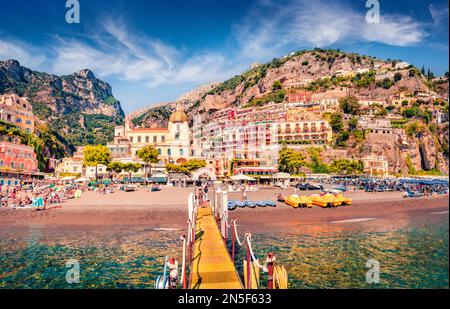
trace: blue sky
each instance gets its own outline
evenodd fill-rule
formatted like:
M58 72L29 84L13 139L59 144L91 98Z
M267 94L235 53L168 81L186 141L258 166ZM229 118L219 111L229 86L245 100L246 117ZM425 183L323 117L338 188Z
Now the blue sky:
M95 0L79 0L81 11L81 24L66 24L65 19L66 11L65 0L0 0L0 60L12 58L33 69L56 74L68 74L87 68L93 70L96 76L112 84L114 94L122 103L124 110L128 112L156 103L170 101L197 86L214 81L222 81L244 71L254 62L263 63L297 50L317 47L328 48L339 48L345 51L362 53L382 58L401 59L420 67L424 65L439 76L448 70L449 45L448 38L448 2L440 0L422 1L380 0L381 24L370 24L366 22L366 0L316 1L296 0L185 0L181 1Z

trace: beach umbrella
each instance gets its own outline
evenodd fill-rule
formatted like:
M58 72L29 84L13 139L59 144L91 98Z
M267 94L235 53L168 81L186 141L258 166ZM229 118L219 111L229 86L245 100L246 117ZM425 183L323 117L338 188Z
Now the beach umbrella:
M82 182L86 182L90 181L90 179L82 177L83 178L80 178L74 181L79 183Z
M242 175L236 175L229 177L232 179L230 180L237 181L256 181L256 179L246 175L240 174Z

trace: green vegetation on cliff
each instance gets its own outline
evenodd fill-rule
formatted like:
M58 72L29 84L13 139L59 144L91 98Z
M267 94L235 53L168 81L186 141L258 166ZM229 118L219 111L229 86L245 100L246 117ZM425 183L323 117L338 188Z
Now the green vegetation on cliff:
M57 133L45 125L39 126L37 129L37 135L29 134L17 127L4 121L0 121L0 134L3 140L13 142L17 141L24 145L32 147L35 151L37 157L39 170L42 171L46 171L48 164L48 160L52 158L59 159L63 158L68 153L72 153L75 149Z

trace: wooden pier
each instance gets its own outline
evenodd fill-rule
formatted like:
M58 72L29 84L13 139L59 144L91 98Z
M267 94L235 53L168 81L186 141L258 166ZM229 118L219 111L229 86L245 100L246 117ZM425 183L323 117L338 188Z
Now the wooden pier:
M192 260L190 287L192 289L243 289L243 285L240 279L233 262L228 252L210 207L198 208L196 224L196 235Z

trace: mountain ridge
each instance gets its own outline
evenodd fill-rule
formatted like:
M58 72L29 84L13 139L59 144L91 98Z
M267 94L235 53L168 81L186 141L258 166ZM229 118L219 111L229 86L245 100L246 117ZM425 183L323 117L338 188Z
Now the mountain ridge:
M296 83L304 83L303 90L312 92L319 98L340 98L347 94L346 88L350 88L356 91L359 96L366 97L374 96L383 97L395 94L403 87L411 91L428 91L430 88L420 70L413 65L409 65L401 69L396 69L397 65L402 64L402 60L383 60L375 57L351 53L346 53L339 50L326 50L317 48L313 50L302 50L280 58L276 58L265 64L252 65L250 69L223 82L217 83L209 90L198 91L196 96L190 96L189 100L169 102L166 107L174 110L178 104L187 112L191 120L193 115L199 113L212 113L217 110L233 106L239 107L247 106L257 100L269 95L272 91L272 86L275 81L280 81L283 86ZM153 114L154 117L135 113L135 118L139 117L138 125L146 126L155 125L155 122L161 124L157 109L153 110L151 106L146 108L144 113ZM355 82L351 79L340 81L336 75L336 71L347 72L359 70L366 72L360 74L361 80ZM387 79L393 82L396 73L401 73L401 80L390 85L383 85L383 81ZM371 72L375 72L375 76L369 76ZM444 92L448 87L440 91ZM345 87L347 82L349 87Z
M95 77L94 73L88 68L75 73L61 76L32 70L23 66L16 60L12 60L0 61L0 94L12 93L29 98L33 107L33 111L38 120L36 125L46 124L53 130L58 132L67 142L71 149L75 146L80 146L86 144L104 144L112 138L114 124L123 122L124 114L120 102L113 97L111 85Z

